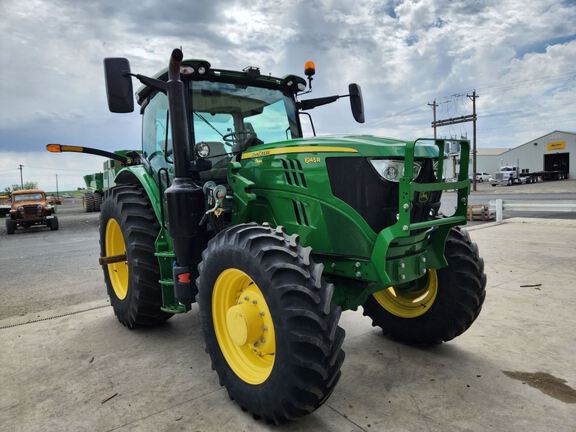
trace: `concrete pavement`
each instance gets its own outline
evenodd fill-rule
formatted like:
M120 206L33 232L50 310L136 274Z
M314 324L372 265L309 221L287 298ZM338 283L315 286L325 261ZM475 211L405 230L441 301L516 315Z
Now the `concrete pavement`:
M481 315L469 331L452 342L425 351L388 341L358 312L344 312L341 324L347 331L344 347L347 356L342 371L342 378L331 398L317 412L300 421L280 427L270 427L252 419L229 400L210 367L208 356L204 353L197 310L174 318L161 328L129 332L116 321L110 308L102 300L0 321L0 431L196 431L219 430L378 431L573 431L576 424L576 339L574 335L576 300L573 283L576 278L576 221L512 219L502 224L473 227L471 233L486 261L488 279L487 298ZM79 312L54 319L25 323L72 312Z

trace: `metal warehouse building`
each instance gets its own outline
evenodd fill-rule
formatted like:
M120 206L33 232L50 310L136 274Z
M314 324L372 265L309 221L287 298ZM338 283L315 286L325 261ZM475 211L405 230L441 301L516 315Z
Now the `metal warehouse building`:
M528 169L530 172L564 170L568 171L570 178L576 178L576 133L557 130L511 149L505 148L478 148L477 153L477 172L485 172L491 174L499 171L501 166L517 166L522 170ZM470 165L470 172L472 172L472 165Z

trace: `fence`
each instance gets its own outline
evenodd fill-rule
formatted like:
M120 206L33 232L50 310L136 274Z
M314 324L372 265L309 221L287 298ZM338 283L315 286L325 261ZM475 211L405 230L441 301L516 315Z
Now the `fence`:
M507 200L497 199L490 201L490 208L495 209L496 213L496 221L500 223L503 219L503 213L505 212L576 212L576 200L532 200L528 201L518 200Z

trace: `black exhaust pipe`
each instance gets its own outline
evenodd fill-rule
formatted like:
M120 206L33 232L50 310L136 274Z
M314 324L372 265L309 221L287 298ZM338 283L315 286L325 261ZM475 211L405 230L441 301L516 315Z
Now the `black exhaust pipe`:
M168 229L172 238L176 261L173 268L174 286L176 299L181 303L187 306L194 302L197 291L194 282L197 276L197 265L200 260L205 241L203 230L199 224L204 212L204 198L202 186L198 183L199 177L197 171L192 169L190 157L191 152L187 112L186 108L184 83L180 79L180 68L184 53L179 49L174 49L170 59L168 74L167 92L169 105L173 148L174 168L174 179L170 187L164 193L166 198L168 218Z

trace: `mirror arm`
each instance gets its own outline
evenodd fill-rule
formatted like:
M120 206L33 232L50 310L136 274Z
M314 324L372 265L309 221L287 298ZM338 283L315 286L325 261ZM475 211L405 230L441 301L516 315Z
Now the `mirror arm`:
M316 107L332 103L339 99L339 98L343 96L335 95L334 96L322 97L323 98L310 99L304 100L297 102L297 107L301 110L307 110L312 109Z
M131 76L136 78L143 84L151 87L166 94L167 92L167 82L145 76L140 74L133 74L129 72L125 72L123 76Z

